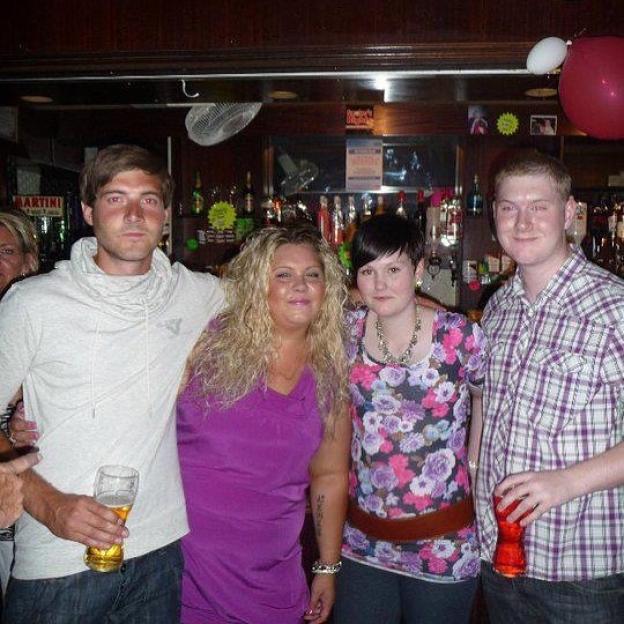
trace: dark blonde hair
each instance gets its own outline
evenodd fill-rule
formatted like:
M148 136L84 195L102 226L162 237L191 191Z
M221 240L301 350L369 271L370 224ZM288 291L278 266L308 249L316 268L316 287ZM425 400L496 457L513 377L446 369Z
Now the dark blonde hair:
M39 268L38 245L34 226L27 214L20 210L16 209L8 209L0 211L0 226L5 227L14 238L21 251L28 259L28 270L27 274L32 274L37 272Z
M568 200L571 194L572 183L570 174L564 164L559 160L551 156L538 152L529 152L515 155L507 160L497 172L495 178L495 193L498 200L498 195L500 186L506 179L510 177L530 175L545 175L549 177L553 183L557 192L565 203Z
M142 170L148 174L156 176L160 181L163 203L165 207L171 206L174 186L173 181L164 163L160 157L141 147L134 145L117 144L104 148L97 153L95 157L85 164L80 175L80 192L81 200L85 205L93 207L100 189L107 184L117 175L124 172L134 170Z
M325 296L318 315L308 330L309 357L308 362L315 375L317 403L326 423L326 430L332 430L336 419L342 415L347 403L348 370L344 347L343 306L348 298L344 273L336 255L314 227L307 225L297 225L290 227L273 227L260 230L249 237L240 253L229 263L223 280L226 293L227 308L203 333L191 355L190 364L192 374L201 376L202 389L205 393L218 396L223 405L230 405L249 393L258 384L266 384L269 368L276 356L275 327L269 311L267 299L271 267L276 250L284 244L309 245L318 255L324 272Z

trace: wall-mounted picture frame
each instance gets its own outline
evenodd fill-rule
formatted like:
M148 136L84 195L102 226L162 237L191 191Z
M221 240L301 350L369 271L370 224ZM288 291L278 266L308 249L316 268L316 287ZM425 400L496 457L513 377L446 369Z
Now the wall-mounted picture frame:
M530 135L539 135L552 136L557 134L557 115L530 115Z

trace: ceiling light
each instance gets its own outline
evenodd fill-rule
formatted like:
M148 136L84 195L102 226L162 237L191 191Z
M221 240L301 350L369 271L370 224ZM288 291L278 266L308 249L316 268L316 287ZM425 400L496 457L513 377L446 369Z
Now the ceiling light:
M388 77L384 74L378 74L374 79L374 88L377 90L384 91L388 86L389 82Z
M49 103L53 102L53 98L48 96L38 95L25 95L19 98L25 102L32 103Z
M269 93L269 97L270 97L274 100L287 100L296 99L299 97L297 93L287 90L274 90Z
M557 89L550 87L542 87L540 88L533 88L529 89L524 92L526 96L537 98L543 98L552 97L557 95Z

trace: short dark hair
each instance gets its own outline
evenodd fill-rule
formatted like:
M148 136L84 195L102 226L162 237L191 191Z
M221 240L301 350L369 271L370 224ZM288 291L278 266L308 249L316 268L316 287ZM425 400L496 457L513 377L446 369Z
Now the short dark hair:
M407 254L415 268L424 255L424 245L423 236L416 224L401 217L391 214L381 214L373 217L361 224L352 242L351 256L354 274L355 276L361 267L378 258L398 252Z
M107 184L117 175L123 172L137 169L159 178L164 207L170 207L172 200L174 184L163 160L157 155L137 145L115 144L99 150L95 157L85 164L80 175L80 187L81 201L86 205L93 207L100 189Z
M516 154L506 160L496 174L495 179L495 193L498 199L499 186L509 177L532 175L546 175L551 179L557 192L565 203L570 196L572 183L570 175L565 165L558 159L536 151Z

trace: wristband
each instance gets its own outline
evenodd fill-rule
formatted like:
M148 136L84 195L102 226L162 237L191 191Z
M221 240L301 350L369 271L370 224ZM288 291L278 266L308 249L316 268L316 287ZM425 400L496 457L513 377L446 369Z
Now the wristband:
M337 563L329 564L323 563L317 560L312 567L312 574L337 574L341 570L342 566L342 562L338 561Z
M7 439L11 440L12 437L9 425L9 420L11 419L7 416L8 417L4 417L0 418L0 431L5 435Z

